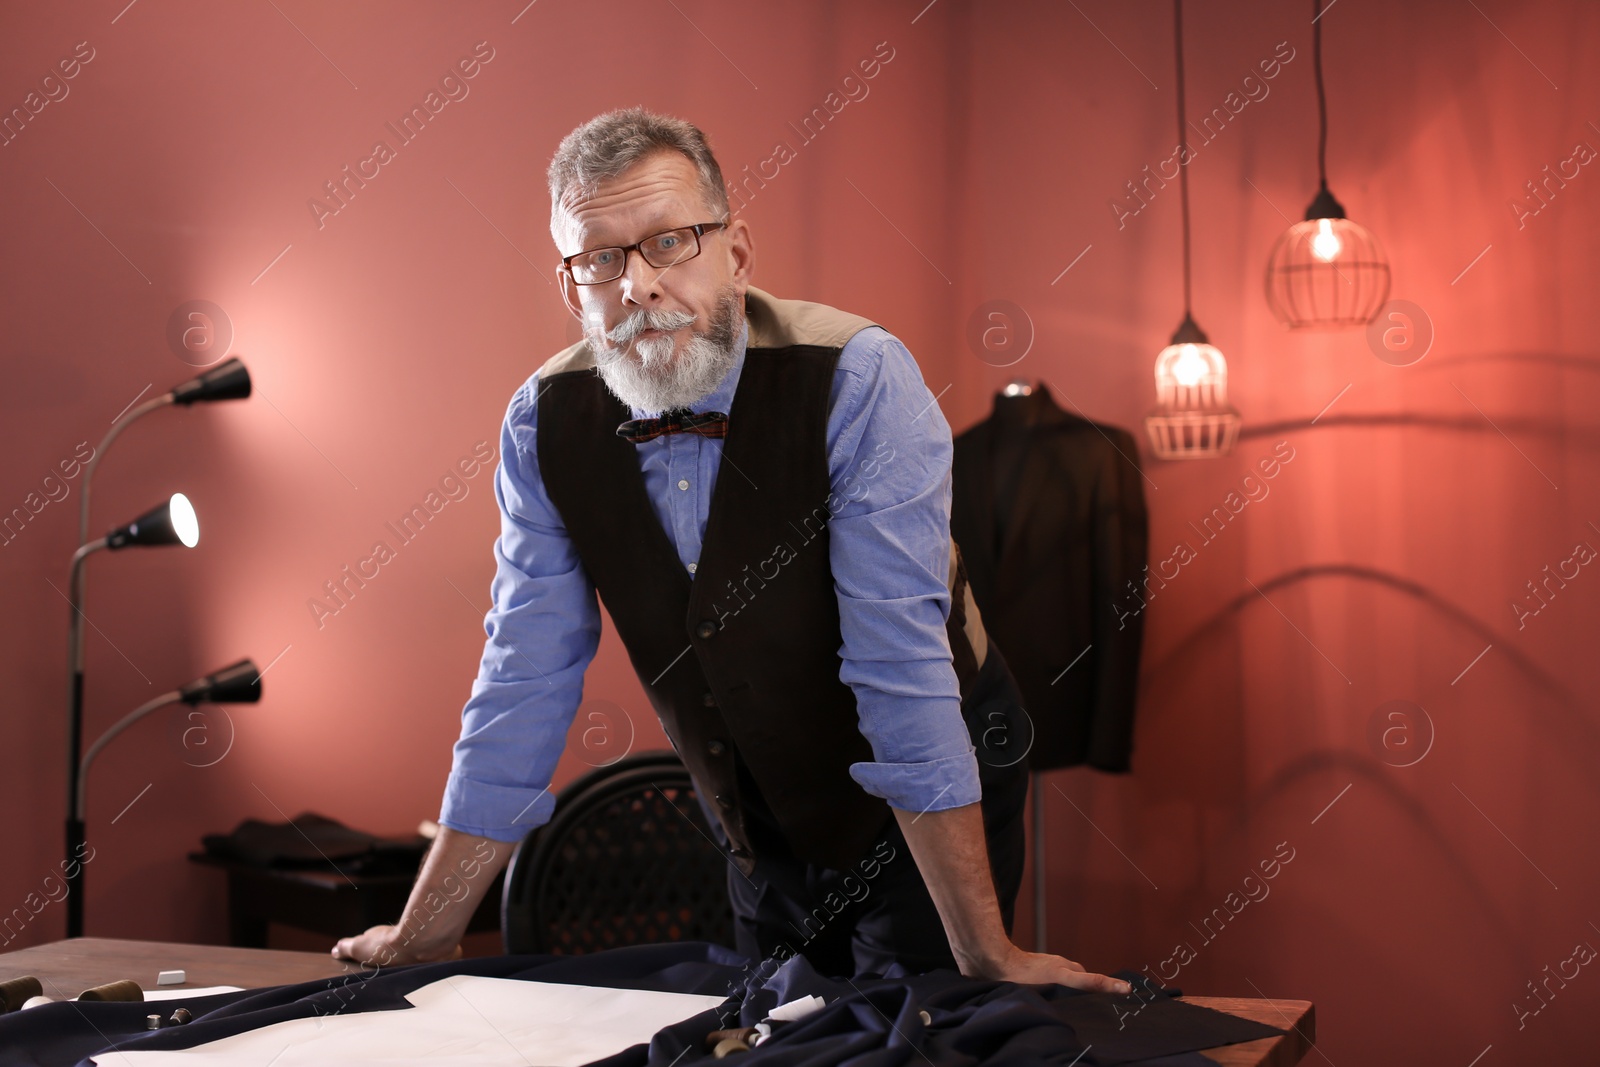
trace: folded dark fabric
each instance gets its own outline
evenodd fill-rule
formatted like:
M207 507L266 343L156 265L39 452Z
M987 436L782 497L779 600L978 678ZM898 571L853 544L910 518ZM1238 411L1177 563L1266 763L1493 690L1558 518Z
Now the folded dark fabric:
M162 1003L163 1016L185 1006L195 1018L187 1025L145 1032L148 1005L139 1003L57 1003L0 1016L0 1062L28 1067L89 1067L88 1058L101 1052L188 1048L285 1020L359 1012L408 1010L405 993L452 975L467 974L508 979L723 995L723 1004L658 1032L649 1045L638 1044L589 1067L680 1067L711 1059L703 1040L713 1030L756 1025L775 1007L805 995L822 996L828 1004L810 1016L777 1029L771 1038L739 1058L746 1067L819 1067L848 1062L854 1067L978 1067L1017 1067L1051 1064L1205 1067L1195 1050L1276 1035L1284 1031L1183 1002L1147 982L1128 995L1090 994L1055 986L1027 986L969 979L949 971L836 979L819 976L802 957L756 965L728 949L704 943L685 942L618 949L580 957L510 956L391 968L342 978ZM1132 982L1136 972L1119 971Z
M415 873L429 844L424 838L398 839L384 838L345 826L337 821L309 811L297 816L288 823L268 823L248 818L228 835L206 835L201 840L206 853L212 857L263 867L325 870L367 875Z

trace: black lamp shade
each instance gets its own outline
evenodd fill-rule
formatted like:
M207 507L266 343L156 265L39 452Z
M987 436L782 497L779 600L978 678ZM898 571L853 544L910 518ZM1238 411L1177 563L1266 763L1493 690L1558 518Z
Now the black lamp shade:
M171 394L174 404L189 405L198 402L244 399L251 395L251 380L245 365L236 356L196 377L173 388Z
M180 691L182 701L187 704L212 703L253 703L259 701L262 694L261 673L253 661L247 658L183 687Z
M1347 217L1343 206L1331 193L1327 187L1323 185L1308 207L1305 216L1305 220L1312 221L1323 218L1334 219L1342 219Z
M193 547L199 540L198 522L193 506L183 494L178 493L125 526L111 529L105 538L108 549L118 549L133 546L153 546L177 544Z

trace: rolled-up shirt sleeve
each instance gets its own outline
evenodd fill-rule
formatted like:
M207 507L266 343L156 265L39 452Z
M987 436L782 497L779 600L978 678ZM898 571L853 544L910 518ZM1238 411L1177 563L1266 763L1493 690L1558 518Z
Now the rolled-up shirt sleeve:
M981 794L976 757L964 720L948 637L952 439L950 429L908 349L892 335L874 326L853 336L841 353L829 422L832 489L829 549L841 624L841 678L856 695L860 729L871 745L875 760L851 765L852 776L864 789L903 810L942 810L978 802Z
M501 518L501 531L493 549L497 568L491 586L492 605L484 621L487 638L456 743L438 822L455 830L509 843L549 820L555 801L548 788L582 695L583 675L598 646L601 623L595 590L557 513L545 492L538 472L535 429L537 374L514 394L502 425L494 491Z

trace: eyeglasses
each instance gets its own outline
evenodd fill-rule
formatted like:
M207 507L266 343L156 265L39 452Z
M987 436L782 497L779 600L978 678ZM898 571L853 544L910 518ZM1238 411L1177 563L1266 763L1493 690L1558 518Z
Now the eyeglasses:
M694 259L700 252L700 236L726 227L726 222L709 222L660 232L631 245L598 248L563 257L562 262L578 285L589 285L605 283L621 277L626 268L627 253L636 249L649 266L662 269Z

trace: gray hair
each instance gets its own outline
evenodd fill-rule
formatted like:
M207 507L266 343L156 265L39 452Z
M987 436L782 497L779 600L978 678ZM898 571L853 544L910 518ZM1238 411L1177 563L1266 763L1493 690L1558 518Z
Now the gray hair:
M638 107L608 111L578 126L561 140L547 171L552 205L550 229L559 244L561 223L571 217L566 209L569 196L583 199L596 194L600 182L615 178L646 157L663 150L676 151L690 160L698 170L700 190L706 205L720 221L729 215L729 202L719 166L702 131L689 122Z

